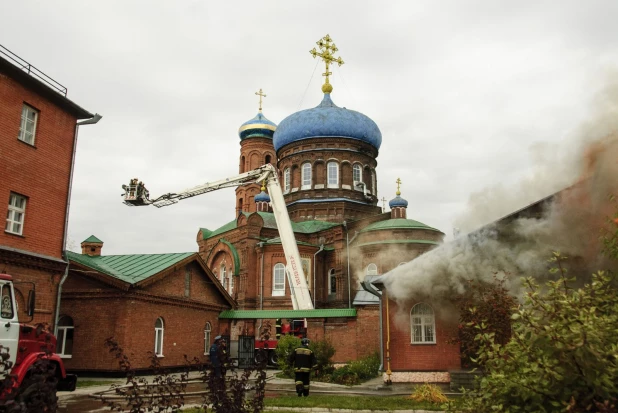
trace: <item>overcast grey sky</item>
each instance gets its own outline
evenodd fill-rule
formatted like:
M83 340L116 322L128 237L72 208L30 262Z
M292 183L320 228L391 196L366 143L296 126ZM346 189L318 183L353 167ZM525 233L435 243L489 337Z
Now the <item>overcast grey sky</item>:
M239 151L238 126L257 114L256 90L265 90L264 114L276 124L295 111L315 106L321 101L322 68L308 52L327 32L334 39L346 64L334 70L332 98L337 105L360 111L376 121L384 137L377 164L379 197L393 198L397 176L403 180L402 196L409 201L408 217L438 228L450 236L456 219L465 212L471 195L498 185L514 194L512 211L530 202L530 194L517 194L517 182L532 175L537 163L565 144L590 114L591 103L609 73L618 66L618 1L320 1L302 2L280 1L33 1L4 1L0 6L0 43L69 88L68 97L87 109L104 115L100 123L80 129L70 220L70 238L75 246L92 234L105 241L104 254L197 251L195 239L199 227L214 229L234 219L234 190L229 189L187 200L169 208L128 208L121 203L121 185L135 176L144 181L154 196L237 174ZM487 212L486 221L498 218Z

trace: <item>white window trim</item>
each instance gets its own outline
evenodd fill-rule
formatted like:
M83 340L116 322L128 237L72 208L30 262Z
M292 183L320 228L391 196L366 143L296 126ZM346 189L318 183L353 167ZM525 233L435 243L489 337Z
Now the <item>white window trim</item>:
M359 164L354 164L352 168L353 168L353 189L357 190L358 191L363 191L364 189L362 185L357 185L358 183L362 183L363 181L363 170L361 165ZM355 172L357 169L357 167L359 171L358 176L359 179L355 179Z
M11 192L9 197L8 212L6 220L5 231L12 234L21 235L23 234L23 232L25 221L25 211L27 204L27 198L21 195L16 194ZM16 206L13 201L14 199L19 201L19 199L23 200L23 208ZM13 227L16 223L20 225L18 232L13 231ZM21 213L21 221L14 219L14 218L17 213Z
M375 263L371 263L367 265L366 270L366 275L378 275L378 269L376 264ZM369 268L372 267L371 269Z
M277 263L273 268L273 277L272 292L272 296L284 296L285 294L286 271L285 265L281 263ZM282 287L276 288L276 279L277 269L283 267L283 280Z
M161 326L163 327L156 327L156 321L155 324L155 337L154 352L157 358L158 357L164 357L163 353L164 343L164 329L165 329L163 320L160 316L157 320L161 320ZM161 352L157 354L157 340L160 336L160 346Z
M57 326L57 340L62 335L62 348L57 353L59 357L64 359L68 359L72 358L72 354L65 354L66 347L67 337L68 330L72 330L74 335L74 326L73 324L69 326ZM64 318L68 316L61 316L59 321ZM73 323L72 318L70 323Z
M35 142L36 134L36 130L38 122L39 111L32 107L24 103L22 109L22 113L20 123L20 127L18 137L19 140L28 144L34 146ZM26 139L27 129L27 125L30 121L28 117L28 112L34 113L34 117L33 126L31 134L31 141ZM26 112L26 116L24 118L24 112Z
M336 162L331 161L327 163L327 187L330 188L339 188L339 164ZM331 166L335 166L334 170L336 171L335 176L335 183L331 183Z
M308 163L303 163L301 166L301 190L304 190L311 189L312 175L312 168L311 164L307 162ZM308 166L308 172L304 171L306 166ZM308 181L309 183L307 184L304 182Z
M212 327L210 323L211 322L207 322L205 326L204 333L204 355L208 355L211 344L210 345Z
M410 315L411 337L411 344L414 345L432 344L436 344L435 314L432 307L424 303L418 303L411 308ZM421 341L415 341L414 332L414 326L420 324L414 324L413 320L415 317L421 320L420 326L421 330ZM431 314L414 314L414 309L419 306L425 306L431 310ZM425 333L425 326L431 325L432 330L433 334L433 341L426 340Z
M335 271L336 270L332 269L329 271L328 286L328 294L331 295L335 295L336 293L336 280ZM335 290L333 293L332 288L332 284L334 279L335 281Z
M284 171L284 193L289 193L291 188L291 172L290 168L286 168Z

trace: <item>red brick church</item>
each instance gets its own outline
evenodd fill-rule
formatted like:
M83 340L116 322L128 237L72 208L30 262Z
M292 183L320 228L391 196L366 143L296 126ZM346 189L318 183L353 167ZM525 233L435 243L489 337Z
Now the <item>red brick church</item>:
M360 283L367 277L376 277L440 244L445 235L439 230L407 217L408 202L400 196L399 186L387 213L378 206L378 156L383 137L376 123L364 114L335 104L327 65L339 61L332 56L332 40L327 36L318 42L320 52L311 53L327 61L326 80L322 87L323 99L315 107L290 114L277 125L266 118L262 110L262 90L258 115L241 125L239 130L240 146L238 171L229 171L230 176L270 163L277 167L315 310L306 315L308 338L327 339L336 347L335 362L344 363L383 350L386 333L382 328L379 297L363 289ZM236 206L229 222L205 223L197 232L198 253L164 257L142 257L145 261L165 259L166 264L143 278L137 275L138 257L127 255L105 257L87 248L98 248L97 238L86 240L83 254L71 254L72 270L63 300L62 315L70 318L74 332L73 352L76 369L110 369L109 365L88 364L88 356L76 356L81 352L95 352L94 348L79 342L78 335L94 327L87 321L88 313L105 305L101 297L114 297L114 313L125 343L137 352L145 348L163 352L162 364L178 365L178 346L199 352L209 334L228 334L233 344L242 334L258 337L266 322L274 324L276 318L292 319L294 315L285 268L286 264L274 217L269 208L269 195L257 184L241 186L236 191ZM439 319L432 318L431 334L418 338L409 331L400 333L408 336L407 346L422 346L432 360L440 359L447 352L449 362L397 365L403 372L412 369L443 372L459 366L459 349L455 346L443 347L447 338ZM137 322L147 327L132 330ZM431 314L432 308L428 305L422 310ZM181 329L180 324L191 325L190 329ZM187 341L196 341L190 345L181 344ZM106 329L111 332L114 321Z

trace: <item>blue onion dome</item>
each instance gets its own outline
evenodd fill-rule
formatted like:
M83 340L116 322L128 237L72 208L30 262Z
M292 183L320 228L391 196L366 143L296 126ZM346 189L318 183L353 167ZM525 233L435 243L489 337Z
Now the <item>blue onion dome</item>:
M331 99L330 93L325 93L322 101L317 107L297 112L285 118L280 124L274 134L273 143L276 151L288 144L306 139L324 137L341 137L355 139L366 142L379 150L382 140L382 135L376 123L364 114L336 106Z
M270 202L271 200L268 194L262 188L262 191L254 197L254 201L257 202Z
M396 197L389 201L389 206L391 209L395 207L400 207L407 208L408 204L408 201L401 197L400 194L397 194Z
M266 118L261 111L253 118L249 120L241 125L238 132L240 137L241 141L248 138L257 137L263 137L272 139L276 129L277 129L277 125L271 121Z

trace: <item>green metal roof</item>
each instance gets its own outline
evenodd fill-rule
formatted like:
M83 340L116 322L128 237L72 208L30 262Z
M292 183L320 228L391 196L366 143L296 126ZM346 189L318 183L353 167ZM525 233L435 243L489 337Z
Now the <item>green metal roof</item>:
M292 228L295 233L299 233L308 234L318 232L341 224L336 223L314 220L309 221L297 222L292 222ZM231 230L237 228L237 220L233 220L213 231L211 231L205 228L200 228L203 239L208 239ZM264 228L277 229L276 221L273 213L265 212L256 212L263 220L264 224ZM243 213L247 218L253 213L243 212Z
M85 240L81 242L90 243L103 243L103 241L102 241L93 235L92 235Z
M433 241L427 240L386 240L382 241L378 241L359 244L358 243L357 247L374 245L387 244L423 244L440 245L440 242Z
M157 274L166 269L196 253L192 252L182 253L156 254L117 255L101 256L90 256L67 251L69 260L83 265L128 283L135 284Z
M220 313L219 318L222 319L274 319L281 318L286 319L309 318L321 318L344 317L356 317L356 309L315 309L313 310L227 310Z
M360 233L379 230L407 229L421 229L442 232L437 229L428 226L420 222L409 219L397 218L395 219L390 219L374 223L361 230Z

